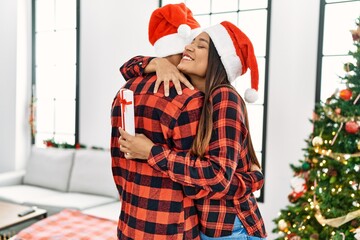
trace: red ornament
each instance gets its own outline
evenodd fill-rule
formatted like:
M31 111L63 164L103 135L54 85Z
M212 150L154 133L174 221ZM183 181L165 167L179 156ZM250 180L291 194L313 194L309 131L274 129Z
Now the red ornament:
M346 101L350 100L352 96L352 91L348 89L344 89L342 90L341 90L339 94L340 98Z
M301 240L301 237L298 236L294 233L290 233L292 234L288 234L287 237L289 240Z
M341 109L340 108L336 108L335 111L336 114L339 115L341 114Z
M297 202L298 199L304 195L304 192L298 192L300 193L293 192L289 194L288 197L289 202L293 203Z
M359 131L359 124L358 126L357 122L353 121L350 121L345 124L345 128L346 132L350 133L351 134L357 134Z
M81 147L82 146L78 143L75 144L75 149L80 149Z

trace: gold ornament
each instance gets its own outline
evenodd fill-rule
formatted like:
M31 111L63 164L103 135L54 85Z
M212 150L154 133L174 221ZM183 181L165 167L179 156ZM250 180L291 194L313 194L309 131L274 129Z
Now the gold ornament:
M357 148L360 152L360 139L357 143Z
M317 137L314 137L312 141L312 145L315 147L320 146L323 144L323 139L319 136L315 136Z
M279 220L278 224L278 228L282 231L284 231L288 226L287 222L283 219L282 219L280 220Z
M313 158L312 161L314 164L318 163L318 159L317 158Z

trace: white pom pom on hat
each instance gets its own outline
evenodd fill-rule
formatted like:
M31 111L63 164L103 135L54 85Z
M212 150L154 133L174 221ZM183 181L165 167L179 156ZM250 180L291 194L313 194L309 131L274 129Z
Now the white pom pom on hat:
M178 27L177 32L179 35L180 36L185 39L189 38L191 34L191 29L189 25L185 24L182 24Z
M159 57L164 57L176 54L183 53L185 46L191 42L193 38L201 32L200 25L195 19L190 9L189 10L183 2L178 4L168 4L155 10L152 14L150 18L148 32L149 39L150 43L154 46L156 55Z
M244 98L246 102L253 103L258 99L258 92L259 75L257 62L253 46L249 38L235 25L227 21L224 21L219 24L214 25L203 30L208 33L218 52L221 58L221 60L224 66L230 82L234 82L236 78L246 73L248 67L251 71L251 89L246 89Z
M247 88L249 89L246 89L244 99L245 97L245 101L247 101L249 103L253 103L257 101L258 97L258 92L255 90L251 88Z

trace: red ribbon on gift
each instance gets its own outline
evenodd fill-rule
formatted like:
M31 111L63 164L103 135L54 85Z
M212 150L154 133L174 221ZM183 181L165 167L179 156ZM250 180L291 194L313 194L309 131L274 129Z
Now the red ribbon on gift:
M119 94L119 98L121 106L121 110L122 124L123 124L122 128L125 130L126 130L125 127L124 115L125 111L125 106L127 105L131 105L132 103L132 101L125 101L127 100L122 97L124 96L120 96L120 93L122 94L122 92L120 92Z

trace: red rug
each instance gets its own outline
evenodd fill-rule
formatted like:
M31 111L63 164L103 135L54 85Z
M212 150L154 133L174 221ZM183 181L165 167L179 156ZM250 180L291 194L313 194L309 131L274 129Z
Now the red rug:
M116 232L117 234L117 222L84 214L77 210L66 209L57 214L53 215L38 222L21 231L16 235L15 239L18 240L74 240L113 240L117 239Z

